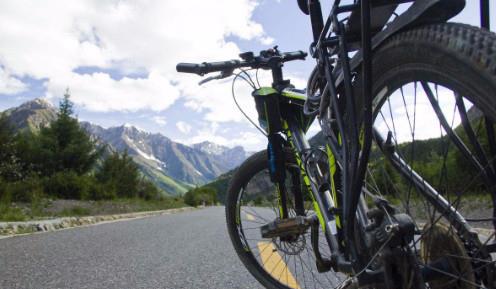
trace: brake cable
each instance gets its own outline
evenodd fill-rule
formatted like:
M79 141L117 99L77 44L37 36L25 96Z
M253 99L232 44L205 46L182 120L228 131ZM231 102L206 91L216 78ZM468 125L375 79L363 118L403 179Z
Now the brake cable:
M247 72L249 70L241 69L242 68L238 69L242 72L239 73L244 73L247 77L247 78L246 80L243 76L242 78L247 82L248 82L253 89L257 89L256 85L252 78Z
M242 71L236 74L233 79L232 84L232 93L233 99L236 105L239 110L252 125L266 137L268 137L267 136L266 132L251 119L244 111L239 104L236 98L235 91L235 83L238 78L238 77L244 80L254 89L256 89L253 82L253 86L246 78L241 75L243 72L248 75L248 73L244 70L242 70Z

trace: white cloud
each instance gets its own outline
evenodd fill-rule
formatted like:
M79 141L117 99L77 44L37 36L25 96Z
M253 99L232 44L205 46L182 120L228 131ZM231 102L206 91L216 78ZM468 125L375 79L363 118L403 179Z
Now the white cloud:
M72 73L66 76L62 76L55 81L51 81L47 82L47 98L53 98L62 95L66 87L70 87L71 91L71 99L79 105L89 110L101 112L116 111L135 111L145 109L156 111L160 111L169 107L179 96L179 92L169 83L168 79L158 73L152 73L146 78L142 78L134 79L125 77L120 80L115 80L105 73L96 73L89 75L83 75Z
M222 129L222 126L215 122L204 125L197 130L188 138L179 140L181 142L187 144L193 144L207 141L229 147L242 146L249 151L257 151L266 147L267 141L266 137L254 129L247 131L243 130L239 130L233 133L226 133L225 129Z
M192 126L182 121L180 121L176 123L176 126L181 133L185 134L189 134L192 128Z
M160 126L165 126L167 123L166 118L162 116L154 116L153 118L154 122L158 124Z
M8 0L0 2L0 33L2 40L0 47L0 64L13 74L46 80L47 97L60 96L63 88L70 87L73 93L73 99L77 104L94 111L134 111L142 109L162 110L170 106L179 96L179 90L172 83L182 83L186 78L175 73L175 65L182 61L198 62L208 60L219 60L234 57L239 53L239 49L234 43L225 41L226 37L231 35L246 39L267 43L271 38L265 34L262 26L252 20L252 14L258 3L254 0L185 0L181 1L117 0L104 1L92 0L75 2L70 5L61 0L32 1L24 0ZM106 69L110 68L125 74L136 72L149 74L142 79L125 78L116 81L104 73L96 73L89 75L79 75L73 71L80 66L90 66ZM20 90L22 86L9 76L9 91Z
M0 94L15 94L24 91L28 88L27 85L18 79L12 76L0 66Z
M266 37L262 37L260 40L263 45L272 45L274 42L274 38L267 36Z

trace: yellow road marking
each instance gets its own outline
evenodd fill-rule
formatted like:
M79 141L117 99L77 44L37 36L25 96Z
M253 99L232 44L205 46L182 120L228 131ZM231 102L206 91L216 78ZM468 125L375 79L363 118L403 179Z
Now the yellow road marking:
M254 221L255 219L256 218L252 215L248 213L245 213L248 220L250 221Z
M263 265L266 271L271 274L273 278L284 284L290 288L301 289L288 267L272 243L273 242L258 242L258 250L259 250Z

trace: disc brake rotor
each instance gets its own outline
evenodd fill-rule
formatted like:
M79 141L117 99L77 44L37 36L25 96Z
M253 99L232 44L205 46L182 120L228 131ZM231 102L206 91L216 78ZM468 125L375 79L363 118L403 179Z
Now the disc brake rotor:
M429 281L429 287L437 289L444 288L467 289L475 289L475 277L470 257L467 253L463 243L456 233L453 227L440 223L432 225L428 223L424 227L422 231L426 233L422 237L420 250L422 261L433 270L437 277L433 280ZM434 264L442 264L441 268L449 268L447 272Z
M289 242L287 241L282 241L278 238L273 238L272 241L275 245L278 251L281 251L288 255L299 255L306 247L306 240L305 235L297 235L295 240Z

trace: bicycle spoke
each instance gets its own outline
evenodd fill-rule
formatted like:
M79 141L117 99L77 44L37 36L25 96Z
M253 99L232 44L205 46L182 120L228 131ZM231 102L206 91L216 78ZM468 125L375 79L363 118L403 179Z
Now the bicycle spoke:
M429 269L439 273L445 275L449 277L455 278L456 281L461 281L466 283L477 287L478 288L487 288L481 284L478 284L454 274L438 269L434 267L429 266L425 264L419 264L422 266Z

